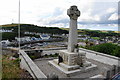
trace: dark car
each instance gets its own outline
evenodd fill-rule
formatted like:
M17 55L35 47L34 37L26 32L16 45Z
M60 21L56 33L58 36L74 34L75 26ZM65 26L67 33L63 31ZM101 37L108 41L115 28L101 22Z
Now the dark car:
M112 80L120 80L120 72L118 73L112 77Z

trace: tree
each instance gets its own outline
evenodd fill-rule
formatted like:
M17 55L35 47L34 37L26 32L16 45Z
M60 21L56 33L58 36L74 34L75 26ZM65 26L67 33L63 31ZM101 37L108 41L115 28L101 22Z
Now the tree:
M112 51L114 52L110 55L113 55L119 57L120 57L120 46L117 46L115 50Z
M7 40L7 39L11 41L12 40L14 40L17 35L18 37L18 33L11 32L7 33L9 32L6 32L2 33L2 40Z
M110 43L104 43L102 44L89 47L89 49L99 52L107 54L112 54L115 49L116 49L117 45Z

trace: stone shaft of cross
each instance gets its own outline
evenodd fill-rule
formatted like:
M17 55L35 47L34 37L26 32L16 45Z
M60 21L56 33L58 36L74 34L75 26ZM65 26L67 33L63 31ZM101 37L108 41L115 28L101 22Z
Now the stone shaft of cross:
M77 20L80 15L80 12L77 8L77 6L72 6L67 10L67 14L70 18L70 24L69 31L68 44L68 51L70 52L74 52L75 46L76 44L77 46L77 39L78 35L77 30Z

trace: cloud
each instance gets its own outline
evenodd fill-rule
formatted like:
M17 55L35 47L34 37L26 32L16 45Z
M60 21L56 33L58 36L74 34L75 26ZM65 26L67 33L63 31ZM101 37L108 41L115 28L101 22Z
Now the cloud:
M106 12L109 13L113 13L117 10L114 8L108 8Z
M118 15L119 14L115 13L111 15L108 20L118 20Z
M81 12L81 14L79 18L78 19L78 28L81 29L89 29L100 30L98 29L103 30L117 30L117 22L118 24L117 20L114 19L110 20L109 19L113 14L117 13L117 10L113 11L112 10L112 9L116 8L114 9L117 9L116 6L112 6L110 5L114 3L109 3L107 6L104 2L104 4L100 2L98 3L90 3L93 5L90 5L86 7L86 6L82 8L81 9L78 5L78 8ZM47 17L43 18L43 17L38 20L39 25L51 26L52 28L52 26L65 27L69 28L69 16L68 18L66 10L70 7L63 9L65 8L59 7L55 8L54 7L53 13L49 13L49 17ZM110 8L111 9L111 13L110 10ZM106 11L109 10L109 12ZM105 7L100 7L103 6ZM117 4L116 2L115 4ZM97 9L96 7L97 5ZM111 24L115 24L113 25ZM115 25L116 24L116 27Z
M78 27L78 29L84 29L97 30L107 30L118 31L118 25L116 24L82 24L84 25L79 24ZM88 28L88 26L89 26L89 27Z
M63 9L62 9L58 7L57 7L54 9L53 16L58 16L62 14L63 13Z
M42 26L52 26L68 27L69 25L69 18L67 14L67 9L72 5L77 5L79 10L80 10L81 14L81 15L78 19L78 25L82 25L87 28L90 24L94 26L93 24L99 25L100 26L102 24L106 24L106 26L108 26L107 24L117 24L117 16L116 14L118 13L117 10L118 9L117 2L113 2L116 1L118 0L111 0L112 2L109 2L109 0L106 1L102 0L82 0L47 0L21 0L21 23L28 23L37 25ZM16 23L18 22L18 1L20 0L1 0L2 2L0 4L1 15L0 16L0 22L1 24ZM5 4L7 5L4 5ZM92 26L91 27L92 29Z

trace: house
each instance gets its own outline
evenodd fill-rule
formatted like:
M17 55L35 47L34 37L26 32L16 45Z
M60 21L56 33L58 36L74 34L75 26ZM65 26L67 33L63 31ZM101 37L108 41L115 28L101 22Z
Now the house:
M41 39L45 40L46 39L50 39L50 36L45 34L41 34L43 35L40 35Z
M20 37L22 38L15 37L15 38L19 43L19 41L26 42L31 41L30 38L31 37Z
M10 43L10 41L8 40L2 40L0 43L2 45L9 45Z

